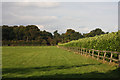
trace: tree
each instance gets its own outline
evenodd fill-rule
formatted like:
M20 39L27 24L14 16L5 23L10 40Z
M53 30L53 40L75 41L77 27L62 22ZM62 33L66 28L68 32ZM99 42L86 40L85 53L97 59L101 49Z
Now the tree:
M9 27L8 25L3 25L2 28L2 40L13 40L15 36L15 33L13 31L13 27Z
M38 35L39 30L40 31L37 26L33 25L28 25L27 27L26 25L26 30L29 32L26 33L27 39L28 40L35 40L35 37L39 36Z
M76 30L71 29L67 29L65 33L60 34L59 35L58 30L55 30L53 33L53 34L44 30L45 31L40 31L40 30L36 25L32 25L22 26L24 25L17 26L13 26L3 25L2 28L2 35L3 45L57 45L59 43L65 43L73 40L77 40L84 37L92 37L96 35L105 34L102 30L98 28L94 30L93 30L89 33L84 34L82 35L81 33L74 31ZM107 34L108 34L108 32L106 33Z
M54 44L59 44L57 43L61 42L61 38L59 32L58 34L58 30L57 30L53 32L54 36L54 42L57 42Z
M105 34L105 32L98 28L97 28L94 30L90 31L90 33L84 34L84 37L93 37L97 35Z
M62 38L62 42L68 42L74 40L76 40L82 38L84 37L80 34L82 33L76 32L76 31L71 29L67 29L66 33L61 35L63 39Z
M47 41L45 40L43 40L42 43L42 45L47 45Z

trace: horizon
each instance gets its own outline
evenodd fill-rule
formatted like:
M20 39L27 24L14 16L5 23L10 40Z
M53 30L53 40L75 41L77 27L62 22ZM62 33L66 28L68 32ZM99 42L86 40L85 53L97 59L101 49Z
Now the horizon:
M107 32L100 28L99 27L97 27L95 29L93 29L85 33L85 32L80 32L75 30L75 29L72 29L72 30L74 30L75 32L78 32L81 33L82 35L87 33L90 33L92 30L101 29L101 30L106 33ZM23 26L25 27L29 25L4 25L10 27L18 26L18 27ZM59 33L59 30L57 30L59 34L62 34L65 33L68 29L71 29L71 28L67 28L66 31L62 33ZM55 29L53 32L50 32L50 31L46 30L45 31L49 32L53 34L55 30L56 31ZM44 31L44 30L42 30L36 25L35 26L37 26L40 31ZM115 31L115 32L118 32L118 31ZM109 33L112 33L112 32L109 32ZM2 26L4 26L3 24ZM29 24L30 25L30 24Z

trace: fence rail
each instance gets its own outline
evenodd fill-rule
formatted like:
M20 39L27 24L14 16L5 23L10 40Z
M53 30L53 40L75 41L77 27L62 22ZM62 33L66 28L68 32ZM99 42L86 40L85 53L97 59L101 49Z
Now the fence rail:
M106 51L91 49L84 48L76 47L67 47L59 46L57 47L62 48L69 51L77 52L79 54L87 56L91 56L97 58L97 60L102 59L103 61L107 61L111 63L112 62L117 63L119 66L120 68L120 52L110 51Z

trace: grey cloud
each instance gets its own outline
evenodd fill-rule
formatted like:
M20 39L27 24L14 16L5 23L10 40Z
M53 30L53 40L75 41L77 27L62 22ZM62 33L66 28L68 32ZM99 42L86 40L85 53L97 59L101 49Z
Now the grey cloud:
M17 7L15 6L20 7L33 7L46 8L50 8L59 6L60 3L56 2L3 2L3 5L6 5L12 8L13 7Z
M44 29L52 32L57 29L58 30L61 32L65 32L66 29L71 28L77 30L75 31L84 32L88 32L88 31L97 27L99 27L106 31L116 31L118 30L113 27L116 26L117 26L117 7L117 3L84 3L74 2L70 3L68 2L52 4L54 3L46 3L47 7L44 6L46 5L41 5L43 4L39 2L39 3L3 3L3 24L7 24L12 25L16 24L20 25L21 24L25 25L30 24L34 24L44 26L44 27L40 29L44 30Z

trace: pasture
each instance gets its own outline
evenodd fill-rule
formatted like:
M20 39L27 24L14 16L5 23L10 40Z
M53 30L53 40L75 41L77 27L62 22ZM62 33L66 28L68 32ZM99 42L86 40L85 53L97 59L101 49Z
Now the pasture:
M2 75L3 79L14 79L19 78L29 79L42 78L120 78L119 75L120 75L120 71L117 67L106 64L101 63L95 59L94 59L76 54L72 53L74 52L69 52L62 49L60 49L55 46L24 46L8 47L3 46L2 49Z

